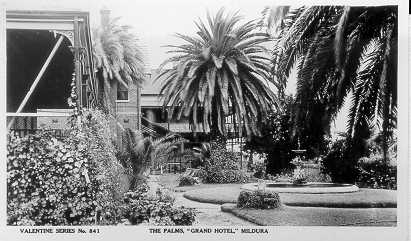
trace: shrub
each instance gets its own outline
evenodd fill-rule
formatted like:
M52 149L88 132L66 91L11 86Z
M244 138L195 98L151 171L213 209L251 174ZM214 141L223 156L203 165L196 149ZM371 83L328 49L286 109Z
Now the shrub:
M8 225L76 225L99 224L114 224L119 220L117 207L122 195L119 178L124 170L113 155L115 151L108 134L107 122L98 114L94 115L85 111L85 115L81 117L81 125L74 126L68 137L57 140L51 133L46 131L20 138L10 134L7 150L7 202Z
M279 208L281 207L281 203L280 198L278 193L272 192L265 192L258 190L256 191L242 191L239 196L237 202L237 207L242 208L268 209L272 209Z
M199 183L198 179L191 176L181 176L179 182L179 186L191 186Z
M357 178L356 183L359 187L381 189L395 189L396 191L397 185L397 180L396 173L397 175L397 170L396 166L393 166L388 163L384 162L383 158L380 156L374 156L372 157L367 157L361 158L357 166L358 173L359 173Z
M249 178L248 177L245 172L244 172L240 170L219 170L216 168L211 168L213 169L208 172L206 182L209 183L243 183L247 182Z
M156 192L157 197L160 201L169 202L173 204L174 204L175 198L175 196L173 192L168 189L160 188L158 188Z
M194 209L181 207L173 207L173 203L169 201L162 199L151 199L148 197L144 187L142 189L131 192L126 193L124 197L124 205L122 206L122 210L124 217L128 219L131 224L135 225L144 223L148 223L154 225L191 225L194 223L196 214Z
M353 154L350 150L346 139L342 139L334 142L332 145L330 150L323 160L323 173L330 175L332 182L343 183L347 182L350 183L354 183L358 173L358 171L355 166L356 166L357 160Z
M265 178L266 176L265 165L263 164L259 165L255 165L255 171L253 175L256 178Z
M210 183L239 183L248 181L248 176L239 167L238 163L238 159L233 152L230 152L225 149L225 147L213 142L210 145L210 157L204 161L204 165L201 172L203 176L203 182Z

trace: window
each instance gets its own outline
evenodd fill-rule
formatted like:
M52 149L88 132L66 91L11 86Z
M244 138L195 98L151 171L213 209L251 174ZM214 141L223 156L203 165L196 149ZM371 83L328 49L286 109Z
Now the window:
M119 84L117 90L117 100L122 101L128 101L128 91L127 87L120 83Z

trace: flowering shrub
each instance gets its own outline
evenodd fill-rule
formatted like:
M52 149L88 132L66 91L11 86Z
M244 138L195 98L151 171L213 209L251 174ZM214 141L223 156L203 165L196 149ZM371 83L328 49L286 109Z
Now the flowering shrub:
M20 138L11 134L7 147L7 197L8 203L7 208L9 225L76 225L99 224L115 224L118 220L117 207L122 195L119 178L123 171L122 167L117 161L114 155L114 150L107 125L100 113L90 113L86 111L77 125L76 124L68 137L57 141L48 131Z
M379 156L361 158L357 166L358 172L359 173L357 178L356 183L359 187L381 189L397 189L397 180L396 173L397 175L397 170L396 166L393 166L388 163L384 162L384 160Z
M210 154L210 158L206 159L202 168L202 174L203 182L210 183L239 183L248 181L248 176L239 168L238 163L238 159L235 154L226 150L224 146L219 145L215 143L211 143Z
M281 203L280 198L278 193L272 192L265 192L258 190L256 191L242 191L239 196L237 202L237 207L242 208L268 209L273 209L281 207Z
M152 198L147 195L146 187L143 186L139 189L132 192L125 193L124 198L125 203L122 207L124 217L128 219L131 224L135 225L145 223L153 225L192 225L195 220L195 213L194 209L179 207L173 207L173 203L164 199L158 198Z
M194 177L190 176L181 176L179 182L179 186L191 186L199 183L198 179Z

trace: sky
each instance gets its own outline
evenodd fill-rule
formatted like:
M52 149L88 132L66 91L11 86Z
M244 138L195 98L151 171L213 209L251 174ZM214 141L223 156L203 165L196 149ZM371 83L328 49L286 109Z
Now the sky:
M229 12L239 11L239 14L244 16L245 21L261 18L261 11L267 6L272 6L276 0L177 0L109 0L6 0L6 9L15 10L78 10L90 12L91 28L99 26L100 16L99 11L104 8L111 10L111 17L120 17L119 23L131 26L133 31L140 40L140 45L144 49L146 62L148 68L156 68L169 56L166 52L168 48L162 47L165 45L181 43L173 34L179 33L193 36L196 32L194 21L205 18L208 11L212 14L217 12L222 6ZM345 130L347 108L347 104L343 109L341 114L333 124L332 131L337 132ZM296 79L295 71L292 72L288 83L287 92L291 94L295 93Z

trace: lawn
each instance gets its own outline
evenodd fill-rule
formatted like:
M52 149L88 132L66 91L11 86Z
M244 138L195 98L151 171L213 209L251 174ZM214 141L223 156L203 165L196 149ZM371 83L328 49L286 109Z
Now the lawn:
M261 209L242 209L236 208L235 204L226 204L221 206L222 210L233 214L244 219L263 226L396 226L396 208L331 208L309 207L284 207L280 209L263 210Z
M259 225L280 226L391 226L396 226L396 191L392 190L374 189L362 189L358 192L353 193L335 194L310 194L280 193L280 198L284 206L280 209L263 210L259 209L240 209L236 207L237 198L241 190L240 187L244 184L201 184L192 186L178 187L178 175L168 175L157 176L160 184L175 191L184 192L183 196L190 200L204 203L223 204L220 210L230 213L243 219Z
M396 199L396 190L374 189L360 189L359 192L350 193L314 194L279 193L282 203L288 206L315 207L326 207L349 208L395 208L397 204ZM242 184L203 184L179 187L177 178L178 179L179 175L171 174L164 175L158 176L160 184L177 192L184 192L184 197L191 200L200 202L217 204L232 203L236 203Z
M396 208L396 191L379 189L360 189L360 192L339 194L307 194L285 193L280 193L280 198L283 204L290 206L313 207L324 207L347 208ZM236 203L240 190L241 184L231 184L227 186L214 185L214 187L210 187L211 183L209 185L200 189L193 189L185 192L184 197L194 201L219 204L230 203Z

